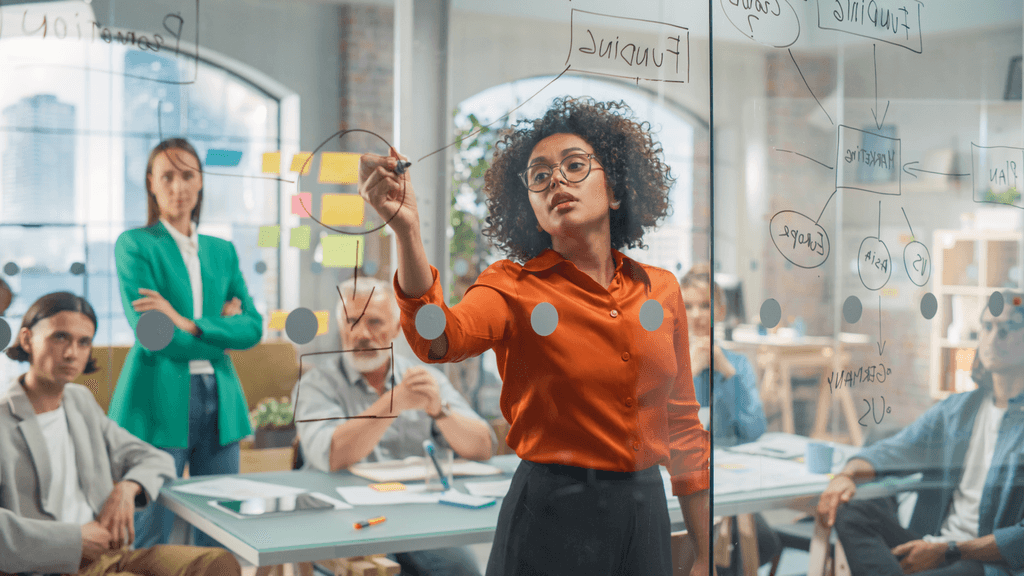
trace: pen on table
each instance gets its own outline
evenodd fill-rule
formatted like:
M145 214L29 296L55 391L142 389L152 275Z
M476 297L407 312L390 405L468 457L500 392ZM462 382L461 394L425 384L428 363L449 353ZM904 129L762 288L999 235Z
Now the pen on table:
M360 522L354 523L354 528L358 530L364 528L375 525L383 523L386 519L387 518L383 516L373 518Z
M445 491L449 490L450 488L447 477L442 468L437 458L435 448L433 443L430 439L423 441L423 444L425 451L433 463L434 466L438 473L440 482Z
M396 167L394 171L396 175L403 175L406 171L413 163L409 161L398 161Z

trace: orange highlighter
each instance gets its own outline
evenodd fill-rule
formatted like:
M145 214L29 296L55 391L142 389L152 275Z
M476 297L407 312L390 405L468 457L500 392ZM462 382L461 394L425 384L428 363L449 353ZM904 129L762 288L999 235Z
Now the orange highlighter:
M378 517L372 518L362 522L358 522L353 524L354 528L358 530L371 526L383 523L386 519L383 515Z

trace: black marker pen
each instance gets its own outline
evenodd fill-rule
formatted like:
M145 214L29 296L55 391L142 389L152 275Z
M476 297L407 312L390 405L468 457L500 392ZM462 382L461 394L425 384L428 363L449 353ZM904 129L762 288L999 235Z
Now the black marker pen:
M398 161L396 167L394 171L396 175L403 175L406 171L412 164L412 162L406 161Z

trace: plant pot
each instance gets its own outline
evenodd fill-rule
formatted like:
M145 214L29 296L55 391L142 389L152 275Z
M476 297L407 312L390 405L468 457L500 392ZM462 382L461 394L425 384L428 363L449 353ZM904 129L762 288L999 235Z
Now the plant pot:
M264 427L258 428L255 432L255 438L253 444L253 449L279 448L290 447L296 436L296 430L294 424L282 427Z

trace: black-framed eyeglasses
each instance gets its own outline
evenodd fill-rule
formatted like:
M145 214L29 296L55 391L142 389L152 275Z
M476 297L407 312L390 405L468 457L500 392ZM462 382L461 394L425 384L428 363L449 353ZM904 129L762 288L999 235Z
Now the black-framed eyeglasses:
M579 183L586 179L591 171L594 154L574 154L564 158L559 164L555 165L536 163L531 165L519 175L525 186L532 192L543 192L550 186L555 167L558 167L563 177L570 183Z

